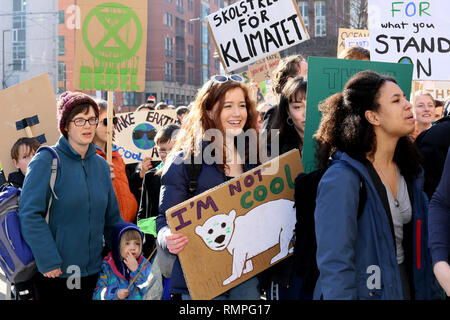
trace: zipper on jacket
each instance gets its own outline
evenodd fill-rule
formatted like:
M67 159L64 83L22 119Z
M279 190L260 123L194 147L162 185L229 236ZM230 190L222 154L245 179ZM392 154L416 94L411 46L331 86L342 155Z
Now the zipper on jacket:
M91 255L90 249L91 239L91 234L90 230L91 222L91 203L89 186L88 181L88 177L85 166L85 162L83 158L81 161L83 170L85 177L86 186L88 197L88 228L89 226L88 235L89 235L88 240L88 266L90 261ZM86 265L86 273L88 272L87 267Z
M420 270L421 268L421 232L422 220L418 219L416 225L416 261L417 269Z

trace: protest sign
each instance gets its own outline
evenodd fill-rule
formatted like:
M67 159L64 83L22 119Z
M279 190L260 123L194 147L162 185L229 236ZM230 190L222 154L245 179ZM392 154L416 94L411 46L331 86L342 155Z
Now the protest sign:
M142 111L116 114L118 121L114 128L114 143L117 147L120 154L126 164L140 162L146 157L149 157L153 160L161 160L157 150L154 138L158 130L164 126L170 124L174 124L177 119L175 110L157 110L153 111Z
M350 37L345 39L345 48L348 48L353 46L357 46L370 50L370 44L369 46L370 41L369 37Z
M274 53L310 39L295 0L276 1L272 0L242 0L207 16L210 31L225 70L229 72L238 69Z
M184 249L178 254L189 291L192 299L211 299L245 281L292 254L293 250L291 242L296 221L296 215L294 206L294 179L303 171L299 152L294 149L211 190L204 192L166 211L166 217L172 233L180 233L188 237L189 241ZM273 172L267 173L274 164L279 168Z
M345 44L345 39L348 38L354 38L365 37L363 38L369 37L369 30L359 29L358 29L339 28L338 40L337 53L337 58L346 47Z
M76 38L74 78L75 88L82 90L121 91L145 91L145 75L147 36L147 0L120 0L112 2L105 0L79 0L76 4L80 7L81 17L81 28L76 31Z
M405 63L414 65L413 80L450 80L450 66L448 62L450 57L450 26L448 20L448 12L450 12L450 1L446 0L420 1L416 0L402 1L378 1L370 0L368 9L369 17L370 43L371 60L376 61Z
M314 156L315 150L315 144L312 137L317 130L321 119L321 114L318 109L319 103L337 92L341 92L346 83L352 76L358 72L366 70L371 70L394 77L400 87L408 98L411 91L412 65L353 60L335 59L328 58L310 57L308 61L308 83L307 98L306 119L303 150L303 167L307 173L315 170L316 160Z
M34 137L43 144L48 145L52 145L56 143L60 135L58 128L56 116L56 98L48 74L41 75L6 89L0 91L0 100L4 108L2 113L0 131L0 160L6 175L17 170L12 164L10 153L12 146L19 138L26 137Z
M433 97L435 99L443 101L448 97L450 96L450 81L415 81L415 91L425 91L431 94Z
M281 59L281 55L277 52L253 63L248 66L248 70L250 78L259 83L260 82L272 79L272 72L276 69Z

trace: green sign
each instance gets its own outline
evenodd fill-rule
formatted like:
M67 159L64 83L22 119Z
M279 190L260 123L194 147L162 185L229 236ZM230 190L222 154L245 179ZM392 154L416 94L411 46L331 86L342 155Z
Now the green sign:
M355 74L361 71L368 70L372 70L382 74L386 74L395 78L398 84L408 98L410 96L413 67L413 65L389 63L366 61L335 59L330 58L310 57L308 60L308 82L307 99L306 120L302 161L305 172L308 173L316 169L316 160L314 156L315 150L315 143L312 137L317 130L319 126L321 118L321 114L318 108L319 104L328 97L342 90L348 80Z

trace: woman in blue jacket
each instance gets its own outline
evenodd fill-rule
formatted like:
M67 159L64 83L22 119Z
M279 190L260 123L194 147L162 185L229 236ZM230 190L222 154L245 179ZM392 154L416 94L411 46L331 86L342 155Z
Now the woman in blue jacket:
M242 78L236 75L229 76L214 76L201 88L185 123L185 132L178 133L176 143L164 164L161 181L159 214L157 220L157 241L161 247L176 255L188 244L188 238L184 235L177 233L172 234L167 224L165 214L168 209L190 198L189 186L190 181L185 160L191 161L191 154L197 159L201 158L201 170L198 176L195 195L202 193L257 166L257 160L250 164L251 157L246 146L245 150L237 150L232 142L236 136L248 130L256 130L257 115L255 102L251 99L247 86L242 82ZM253 277L219 297L231 299L256 299L260 297L257 278ZM186 299L190 298L178 257L174 262L170 285L171 294ZM208 152L213 142L216 153ZM239 157L243 162L235 161ZM208 142L213 135L213 141Z
M21 196L19 215L23 236L33 252L39 273L36 277L37 295L40 300L70 299L90 300L101 268L103 243L103 234L108 244L112 227L116 224L123 221L120 215L118 204L111 181L109 167L106 161L97 155L96 150L92 142L98 122L98 105L88 96L81 93L64 92L61 96L57 109L58 125L62 135L54 147L60 159L60 163L54 188L57 198L53 196L49 217L49 224L44 221L51 193L49 185L52 156L50 152L44 151L37 154L29 164Z
M317 245L317 263L320 273L314 293L315 299L429 299L437 297L438 291L432 272L430 254L427 247L427 198L423 191L423 176L416 150L406 136L414 130L414 120L411 105L394 79L371 71L364 71L356 74L346 84L343 91L330 97L321 105L322 119L316 135L318 167L325 168L331 163L319 184L316 201L315 218ZM366 200L359 199L359 191L363 184L366 190ZM366 201L362 213L358 216L358 201Z

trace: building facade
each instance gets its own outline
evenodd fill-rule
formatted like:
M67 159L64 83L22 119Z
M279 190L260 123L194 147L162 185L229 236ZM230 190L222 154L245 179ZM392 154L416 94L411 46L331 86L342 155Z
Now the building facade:
M9 87L44 73L48 73L55 91L58 85L58 70L57 59L58 51L57 28L58 13L57 8L57 0L42 0L38 1L16 0L3 0L0 16L0 27L2 38L2 84L1 88Z

